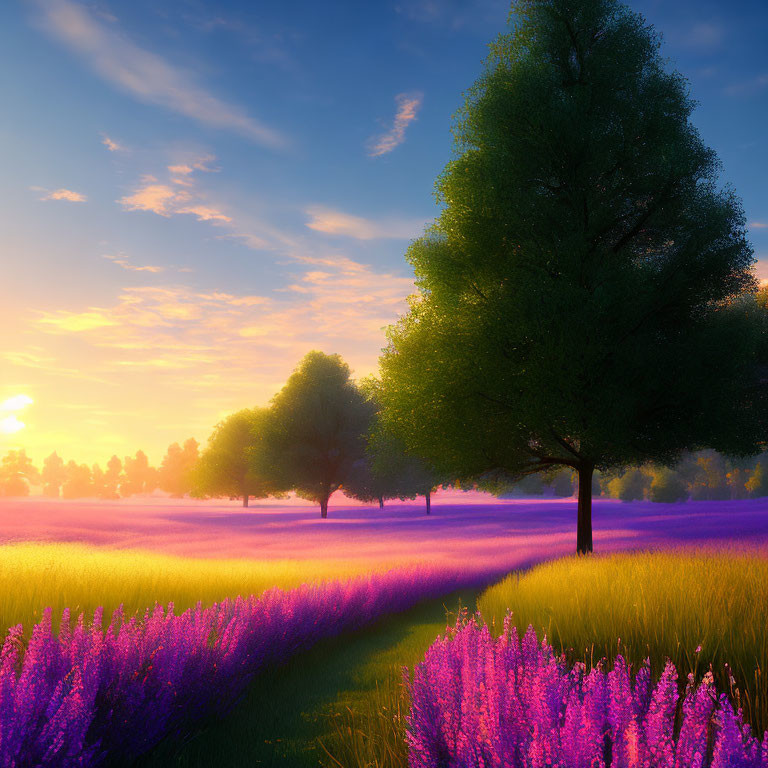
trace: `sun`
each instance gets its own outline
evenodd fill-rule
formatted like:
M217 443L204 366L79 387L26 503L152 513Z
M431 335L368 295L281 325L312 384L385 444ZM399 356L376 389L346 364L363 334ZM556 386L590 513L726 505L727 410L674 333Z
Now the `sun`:
M16 413L30 406L34 401L31 397L25 394L19 394L8 398L0 404L0 434L14 434L24 429L26 424L17 417Z

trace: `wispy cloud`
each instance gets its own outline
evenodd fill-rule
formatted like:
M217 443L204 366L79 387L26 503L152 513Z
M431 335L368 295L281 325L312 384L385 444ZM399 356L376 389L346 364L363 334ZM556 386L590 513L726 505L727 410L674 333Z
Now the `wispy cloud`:
M232 223L232 218L205 201L195 188L191 177L195 170L209 171L214 170L206 165L214 158L206 157L199 160L168 166L168 170L172 175L168 182L161 182L153 175L148 174L142 177L140 184L131 193L120 198L117 202L127 211L147 211L166 217L185 214L195 216L198 221L207 221L222 223Z
M60 200L72 202L84 202L88 199L84 194L71 190L65 188L61 188L56 190L48 190L38 187L33 187L30 189L43 193L39 199L42 201L47 201Z
M279 148L287 145L284 136L250 115L241 107L226 102L195 82L191 74L173 65L160 56L139 46L120 32L116 25L102 22L89 13L86 8L69 0L35 0L42 13L41 22L45 29L85 60L100 77L143 102L163 107L212 127L231 131L270 148Z
M305 223L309 229L331 235L345 236L360 240L385 239L410 239L418 236L428 222L422 219L387 218L376 220L356 216L324 206L317 205L308 207L305 212L311 218Z
M724 40L725 34L725 30L722 25L714 22L697 22L683 37L683 43L689 47L706 50L711 50L720 46Z
M415 120L423 100L421 93L400 93L395 98L397 108L392 127L385 133L372 138L369 142L369 156L376 157L389 153L404 142L407 127Z
M116 152L125 151L125 147L107 135L103 134L101 143L111 152Z
M82 312L75 312L62 310L51 312L41 311L39 322L43 325L62 332L74 332L89 331L117 324L103 309L91 308Z
M111 261L111 262L125 270L137 272L146 272L156 274L165 271L165 267L154 265L136 265L130 262L124 254L120 253L121 254L103 254L103 258Z
M749 222L749 228L758 229L764 229L768 228L768 221L756 220Z
M261 377L262 398L267 399L273 382L280 381L308 348L319 347L343 353L358 370L367 373L375 366L376 350L384 343L383 329L405 309L405 299L413 290L412 278L374 271L370 266L342 257L307 261L308 269L290 284L273 295L234 294L225 292L205 292L179 285L127 287L112 306L85 307L82 311L44 310L37 314L36 329L60 338L76 336L90 348L85 374L122 384L120 379L111 376L125 369L179 371L179 392L204 389L245 390Z
M733 96L747 96L763 90L768 86L768 73L764 73L750 78L741 82L730 84L725 90L726 94Z
M395 7L395 11L411 21L456 30L474 27L480 29L492 26L496 28L503 23L509 12L509 0L401 0Z

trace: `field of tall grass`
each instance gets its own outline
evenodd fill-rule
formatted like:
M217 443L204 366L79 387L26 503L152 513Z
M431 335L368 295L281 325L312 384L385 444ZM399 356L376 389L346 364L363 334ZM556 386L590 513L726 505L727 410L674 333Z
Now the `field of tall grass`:
M477 602L484 620L493 623L500 634L508 609L522 636L529 624L548 637L556 652L565 652L570 662L581 660L590 666L605 656L612 665L619 651L637 670L647 656L658 679L668 657L677 666L681 693L689 671L700 681L712 663L717 690L724 691L741 707L755 734L765 732L768 709L765 674L768 658L768 558L764 551L734 550L721 551L685 550L560 559L511 575L483 592ZM325 731L320 740L323 750L321 764L327 768L407 768L408 754L405 739L410 699L402 684L402 666L413 667L427 649L426 632L420 636L421 654L413 641L386 656L373 659L377 682L343 696L326 715Z
M193 607L199 602L205 606L238 596L258 595L272 587L288 589L308 583L347 578L371 572L370 564L327 559L277 560L239 560L187 558L133 550L105 549L77 544L20 543L0 546L0 630L22 623L26 631L41 618L44 608L51 607L55 624L66 607L73 617L82 612L88 615L101 606L108 617L122 604L125 616L141 613L158 603L164 605L172 602L177 612ZM377 570L387 570L388 563L377 563Z
M482 616L500 632L506 612L511 611L514 624L523 632L531 624L540 636L545 634L556 650L590 665L605 656L611 663L619 652L637 668L645 658L650 658L652 670L659 675L668 657L674 664L683 683L690 671L699 679L712 666L717 688L730 694L759 734L768 728L768 563L765 551L733 550L717 551L674 551L560 559L510 576L486 591L477 603Z

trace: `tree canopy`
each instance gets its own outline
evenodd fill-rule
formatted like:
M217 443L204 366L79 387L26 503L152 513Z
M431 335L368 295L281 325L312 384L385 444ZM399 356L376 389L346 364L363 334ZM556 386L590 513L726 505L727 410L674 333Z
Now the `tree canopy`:
M254 469L257 463L254 452L260 446L259 437L267 413L266 409L255 408L241 410L229 416L216 426L194 472L195 494L209 496L228 496L241 498L246 508L250 497L264 498L275 493L274 484Z
M350 477L354 464L365 457L365 438L373 416L372 407L351 379L350 369L339 356L313 351L306 355L273 400L258 437L260 446L255 450L253 469L257 474L272 478L278 489L295 490L299 496L319 502L322 518L327 517L328 498Z
M405 317L392 329L381 362L381 397L388 429L442 471L461 479L496 473L517 477L563 465L579 473L578 552L592 551L591 481L594 470L653 461L671 462L685 449L709 445L735 454L753 451L765 432L753 406L763 398L754 373L758 337L755 302L739 298L756 287L740 200L718 184L719 163L714 151L705 146L690 119L694 106L683 76L664 67L658 36L642 17L615 0L520 0L513 5L514 30L493 42L483 73L469 93L455 125L456 155L436 182L443 210L434 226L408 248L419 291Z

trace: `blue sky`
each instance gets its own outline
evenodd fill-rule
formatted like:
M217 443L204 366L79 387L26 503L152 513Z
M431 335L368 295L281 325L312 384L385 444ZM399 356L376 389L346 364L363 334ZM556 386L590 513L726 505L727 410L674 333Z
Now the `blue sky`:
M402 312L412 277L403 256L407 244L436 213L433 181L451 155L450 119L481 68L488 41L505 28L509 3L492 0L399 0L376 2L77 2L73 0L33 0L3 4L4 109L0 115L4 265L0 399L26 394L33 400L0 439L0 448L25 444L36 455L53 449L91 461L143 447L156 459L168 442L192 435L204 440L214 421L235 408L268 401L302 354L312 347L341 352L361 376L372 371L384 339L381 328ZM664 34L666 56L688 79L699 103L695 123L724 163L723 179L742 195L762 276L768 277L768 151L764 137L768 108L768 3L764 0L636 0L630 3Z

